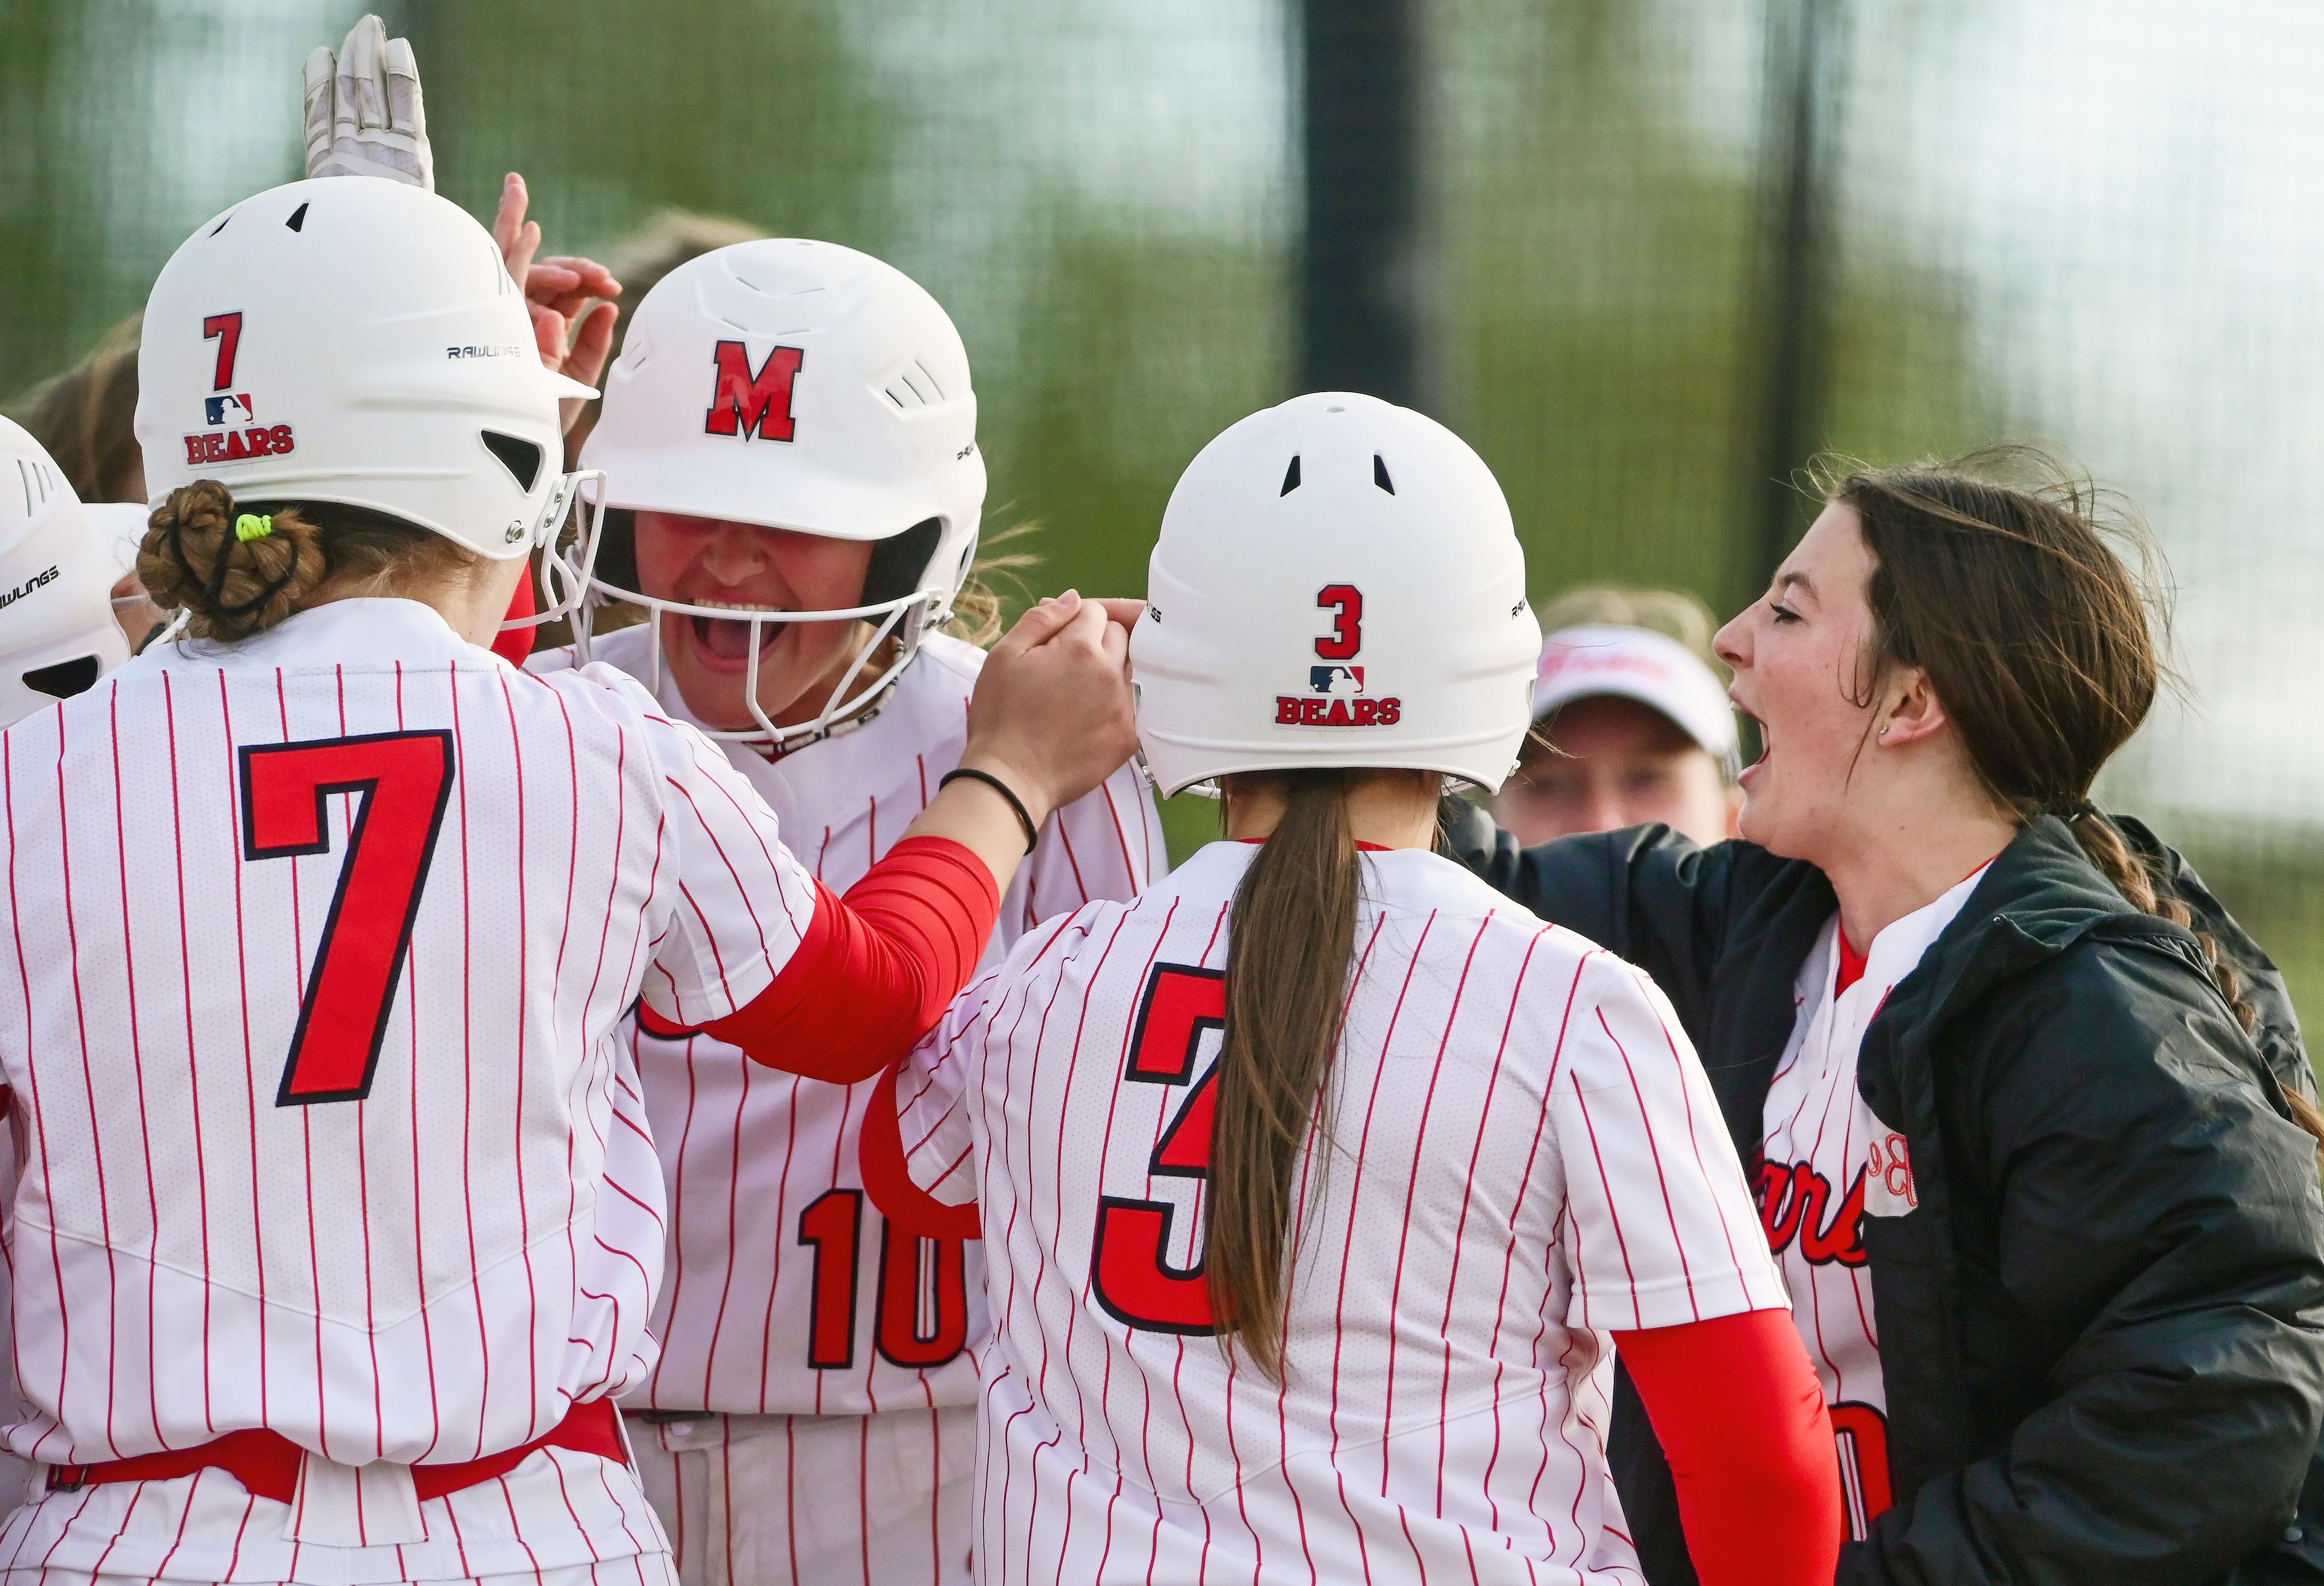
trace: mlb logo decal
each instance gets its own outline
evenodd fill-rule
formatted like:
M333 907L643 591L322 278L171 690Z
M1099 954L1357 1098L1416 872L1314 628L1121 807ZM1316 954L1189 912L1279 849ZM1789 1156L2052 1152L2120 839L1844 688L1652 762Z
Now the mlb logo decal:
M1359 666L1339 665L1317 665L1309 668L1310 691L1315 694L1328 696L1344 696L1361 695L1364 687L1364 669Z
M205 420L209 426L244 425L255 421L248 393L234 394L212 396L205 399Z

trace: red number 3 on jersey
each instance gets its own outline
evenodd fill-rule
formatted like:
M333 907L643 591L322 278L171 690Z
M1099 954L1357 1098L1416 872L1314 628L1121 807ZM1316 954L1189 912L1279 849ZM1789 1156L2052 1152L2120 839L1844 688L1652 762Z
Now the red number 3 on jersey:
M1109 1195L1102 1197L1093 1257L1094 1297L1108 1313L1131 1328L1190 1335L1212 1335L1219 1331L1212 1310L1197 1230L1196 1261L1191 1271L1173 1270L1167 1260L1177 1206L1168 1202ZM1223 1027L1225 1000L1223 972L1165 964L1155 965L1143 994L1124 1076L1126 1082L1182 1086L1191 1079L1203 1034ZM1202 1180L1207 1176L1213 1135L1214 1067L1204 1074L1163 1130L1148 1160L1152 1176Z
M450 789L455 761L451 733L436 730L243 747L240 752L244 858L250 862L327 853L331 845L326 798L334 793L359 796L337 887L322 931L277 1097L278 1107L364 1099L368 1093Z

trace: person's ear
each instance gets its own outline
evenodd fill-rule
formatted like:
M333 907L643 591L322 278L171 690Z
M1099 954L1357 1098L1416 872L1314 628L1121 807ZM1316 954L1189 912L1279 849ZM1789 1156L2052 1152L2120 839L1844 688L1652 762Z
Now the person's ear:
M1898 668L1882 688L1883 698L1875 732L1875 742L1884 746L1899 746L1924 741L1945 730L1950 724L1949 715L1923 668Z

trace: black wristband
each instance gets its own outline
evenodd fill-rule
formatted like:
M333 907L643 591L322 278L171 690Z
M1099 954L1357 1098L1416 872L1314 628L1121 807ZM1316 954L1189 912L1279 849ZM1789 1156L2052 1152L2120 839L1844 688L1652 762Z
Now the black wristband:
M978 769L959 766L939 779L939 790L954 779L968 779L985 784L996 791L1005 799L1025 832L1027 854L1032 853L1038 841L1038 827L1019 797L1000 777Z

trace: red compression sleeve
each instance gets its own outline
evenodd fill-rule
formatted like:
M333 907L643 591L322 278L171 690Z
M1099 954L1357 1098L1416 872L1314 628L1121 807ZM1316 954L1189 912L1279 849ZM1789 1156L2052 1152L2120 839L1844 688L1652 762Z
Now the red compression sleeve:
M899 843L841 898L816 884L814 915L798 949L766 990L744 1007L705 1028L761 1063L812 1078L843 1083L860 1083L905 1054L934 1025L975 970L998 917L1000 898L991 872L973 851L949 839L921 836Z
M1672 1470L1688 1547L1702 1586L1831 1586L1837 1565L1842 1522L1835 1444L1821 1390L1788 1312L1763 1310L1693 1323L1615 1334L1618 1351L1636 1384Z

